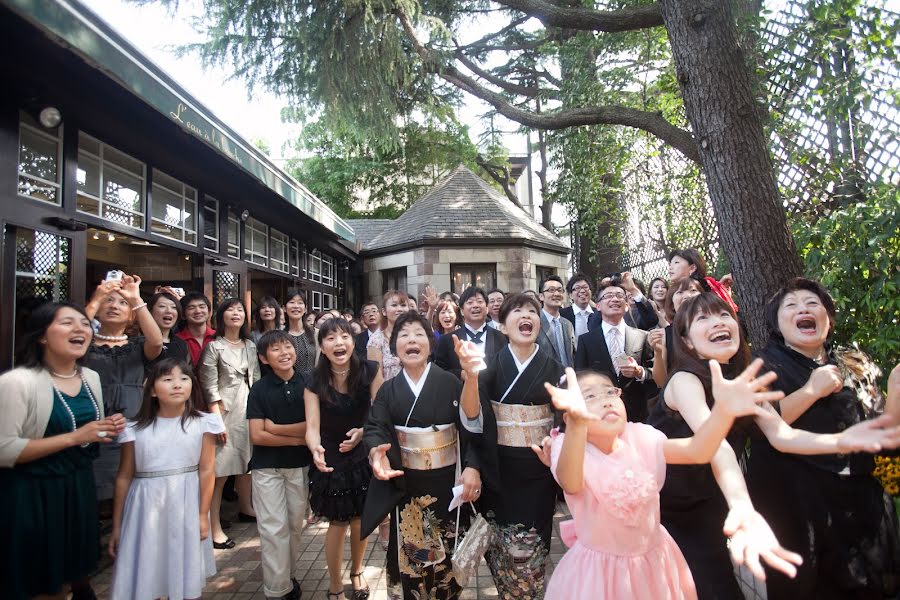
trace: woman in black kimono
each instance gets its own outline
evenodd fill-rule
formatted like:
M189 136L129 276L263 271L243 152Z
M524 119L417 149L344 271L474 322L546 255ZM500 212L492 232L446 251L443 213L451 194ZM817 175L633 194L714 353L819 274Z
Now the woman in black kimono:
M769 599L893 598L900 594L900 543L896 516L889 497L871 474L875 463L870 455L831 454L819 456L794 456L778 452L764 437L754 435L748 462L747 482L755 504L784 543L800 551L804 561L793 581L773 571L766 580ZM771 341L757 353L765 360L765 366L779 374L773 387L787 394L777 407L783 419L792 426L823 434L836 433L882 412L892 413L895 421L900 417L900 389L889 389L887 401L882 400L876 379L880 371L864 353L854 348L832 348L828 342L835 316L835 305L829 293L816 281L800 278L789 281L770 301L765 313Z
M471 502L481 494L480 466L472 436L460 426L459 400L462 384L455 376L428 362L434 339L429 322L417 312L408 312L397 318L390 340L391 353L399 358L403 368L400 374L382 384L370 412L363 439L373 473L362 516L361 537L366 538L388 514L392 514L389 546L387 553L388 592L391 599L444 600L457 598L462 590L453 576L451 559L457 535L465 530L471 515L471 510L448 511L454 485L463 484L462 500Z
M499 352L489 368L479 371L479 357L472 344L455 341L456 350L466 375L462 398L464 426L474 433L483 432L483 473L485 487L480 506L494 527L494 536L486 557L501 599L521 598L540 599L544 593L546 559L549 553L557 491L557 486L548 466L535 453L542 445L554 423L552 403L543 383L558 385L564 368L536 344L540 326L540 305L529 294L513 294L504 301L499 316L510 344Z

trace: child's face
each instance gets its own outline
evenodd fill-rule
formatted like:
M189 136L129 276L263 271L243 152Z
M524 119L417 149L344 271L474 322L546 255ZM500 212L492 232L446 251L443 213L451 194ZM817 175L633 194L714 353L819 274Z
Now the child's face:
M266 349L265 356L261 355L261 359L275 371L281 373L290 371L293 367L296 359L296 351L293 345L288 341L280 341L269 345Z
M341 367L349 364L355 346L353 337L347 332L342 329L334 329L321 339L321 351L328 359L333 367Z
M579 385L588 411L600 418L589 423L589 431L593 433L617 435L623 433L627 418L626 408L621 398L621 390L613 385L608 378L598 375L579 376Z
M175 367L168 373L161 376L154 382L153 391L159 402L161 408L174 408L183 406L189 397L192 391L192 382L191 378L179 368Z

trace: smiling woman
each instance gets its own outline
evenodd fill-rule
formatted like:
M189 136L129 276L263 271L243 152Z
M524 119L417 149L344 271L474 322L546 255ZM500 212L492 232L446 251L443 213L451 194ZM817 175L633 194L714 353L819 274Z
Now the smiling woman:
M806 456L801 461L778 452L765 438L753 438L748 465L748 483L761 513L767 517L780 538L802 552L804 561L794 582L774 573L767 583L769 598L804 599L857 594L888 598L898 591L897 576L900 572L900 542L896 517L888 497L872 476L875 465L870 455L844 455ZM886 401L881 397L877 379L880 371L865 354L855 348L833 348L829 342L836 314L834 302L826 289L816 281L798 277L779 290L767 306L767 321L771 340L759 353L768 367L779 375L773 387L788 394L778 408L784 420L796 426L825 434L839 433L882 412L892 413L895 423L900 411L896 394L889 393ZM803 498L804 502L784 502L788 498Z

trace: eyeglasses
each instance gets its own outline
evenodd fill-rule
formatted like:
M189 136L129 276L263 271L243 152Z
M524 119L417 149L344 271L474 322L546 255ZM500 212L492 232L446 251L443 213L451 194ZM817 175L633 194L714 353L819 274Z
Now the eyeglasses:
M573 286L572 290L573 292L590 291L590 287L587 285L575 285L577 286Z
M611 398L620 396L621 392L621 389L616 387L606 387L599 390L597 394L591 393L585 395L585 401L589 401L604 398Z
M547 288L543 290L543 293L548 293L553 294L562 293L564 288L560 287L553 287L551 288Z
M623 300L626 297L625 294L616 292L617 293L610 293L602 295L598 300L603 301L613 299Z

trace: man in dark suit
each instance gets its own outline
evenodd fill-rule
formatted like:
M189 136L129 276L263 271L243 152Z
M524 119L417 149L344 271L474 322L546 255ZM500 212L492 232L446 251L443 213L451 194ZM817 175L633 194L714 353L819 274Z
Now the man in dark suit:
M541 326L536 343L549 353L564 367L574 367L573 353L575 341L573 328L569 321L561 317L560 311L561 305L564 300L564 290L561 278L555 275L551 275L542 281L539 286L543 305L540 316Z
M367 344L370 336L379 328L381 319L381 313L377 304L370 302L362 305L361 310L361 321L365 329L355 338L355 353L364 361L367 356Z
M578 337L601 326L601 320L597 311L591 304L591 287L587 276L582 273L576 273L567 283L566 290L573 305L561 309L560 315L573 325L576 349Z
M464 322L463 326L452 333L462 341L471 340L485 355L488 365L495 354L507 345L508 341L505 335L498 330L486 325L487 312L487 296L483 289L476 287L470 287L465 290L460 298L460 307ZM439 340L435 352L435 364L445 370L454 373L457 377L461 377L461 367L454 348L452 335L442 335Z
M588 368L612 375L621 389L629 421L644 421L648 412L647 401L659 391L652 379L652 364L653 352L647 341L647 332L629 326L623 321L628 308L625 290L621 286L608 283L601 285L597 305L601 315L601 327L589 332L581 337L575 357L576 369Z

